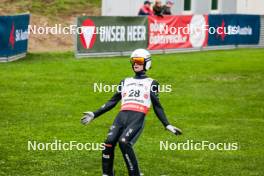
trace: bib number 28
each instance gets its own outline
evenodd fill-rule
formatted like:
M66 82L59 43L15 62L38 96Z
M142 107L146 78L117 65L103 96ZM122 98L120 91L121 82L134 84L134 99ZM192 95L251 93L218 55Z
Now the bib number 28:
M135 90L133 89L129 91L129 97L139 97L140 95L140 90Z

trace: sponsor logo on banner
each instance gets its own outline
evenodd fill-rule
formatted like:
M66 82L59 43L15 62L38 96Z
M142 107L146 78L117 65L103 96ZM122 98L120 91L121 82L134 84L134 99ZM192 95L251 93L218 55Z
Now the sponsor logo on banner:
M143 48L147 46L147 18L139 17L127 18L129 17L91 17L87 18L83 17L79 19L80 23L81 31L78 38L81 48L78 49L85 52L108 51L117 51L124 50L121 48L128 48L128 50L132 50L138 47L143 47Z
M11 32L10 30L9 44L11 45L12 49L14 49L15 41L14 33L15 31L14 23L12 23Z
M205 46L206 43L208 38L208 34L206 28L207 30L208 20L202 15L194 15L191 20L190 25L190 42L193 48L194 47L200 47Z
M15 26L13 22L12 25L10 32L9 39L9 44L12 48L13 50L15 46L15 42L21 41L28 40L28 32L27 28L26 30L19 29L15 30Z
M209 30L209 34L208 45L224 45L245 44L258 44L259 40L260 31L260 17L256 15L209 15L209 23L210 27Z
M21 53L25 53L27 52L28 40L29 35L28 32L29 18L30 18L29 14L21 14L23 15L5 16L0 16L0 57L8 57L17 55Z
M153 50L157 49L184 48L201 47L207 45L208 33L207 28L208 30L208 16L204 15L196 15L192 16L166 16L162 17L154 16L148 16L149 22L149 42L148 49L153 49Z
M216 38L220 38L223 42L224 41L226 36L229 35L242 35L246 36L246 35L250 36L253 35L252 28L253 27L248 26L242 27L238 25L227 25L226 27L225 22L223 19L221 26L218 26L216 29L217 33L216 34Z
M96 38L96 34L95 32L96 28L93 21L89 19L87 19L83 21L81 30L80 39L83 47L89 49L87 48L92 48L95 42Z
M223 19L221 26L217 27L217 31L216 36L217 34L216 38L219 38L219 36L221 40L224 41L226 35L225 30L225 23Z

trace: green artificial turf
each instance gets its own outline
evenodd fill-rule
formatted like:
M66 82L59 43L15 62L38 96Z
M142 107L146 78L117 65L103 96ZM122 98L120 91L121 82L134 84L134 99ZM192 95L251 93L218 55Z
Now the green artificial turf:
M147 176L156 176L161 175L172 176L193 175L197 176L228 175L240 176L263 175L264 156L264 49L242 49L230 51L216 51L182 54L153 55L153 67L148 74L162 85L168 84L172 85L172 93L160 93L160 99L170 122L183 130L183 136L175 136L164 129L152 110L146 118L145 129L134 147L138 158L141 171ZM120 104L111 111L101 116L87 126L81 126L80 121L83 111L96 110L112 96L111 92L105 93L93 92L93 83L118 84L124 77L133 76L128 57L75 59L72 52L65 53L50 53L28 54L26 58L10 63L0 63L0 175L101 175L101 151L72 150L68 151L36 150L38 151L28 150L28 141L34 141L46 143L59 139L63 142L76 141L82 143L99 143L103 142L119 108ZM170 143L185 142L189 140L196 142L207 141L214 143L238 143L239 149L233 151L203 150L160 150L160 141L166 141ZM116 150L115 169L117 176L127 175L127 171L120 151L117 146Z

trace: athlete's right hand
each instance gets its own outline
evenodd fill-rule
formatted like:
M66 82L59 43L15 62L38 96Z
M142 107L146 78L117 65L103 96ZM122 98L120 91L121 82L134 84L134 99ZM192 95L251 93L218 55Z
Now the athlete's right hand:
M84 116L82 117L81 122L83 125L86 125L90 123L94 118L94 113L92 112L83 112Z

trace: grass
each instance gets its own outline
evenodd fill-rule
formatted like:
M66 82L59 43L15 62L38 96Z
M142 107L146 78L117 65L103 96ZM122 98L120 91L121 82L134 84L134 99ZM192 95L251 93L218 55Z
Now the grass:
M230 51L215 51L181 54L157 55L153 56L153 69L149 71L149 75L157 80L162 84L171 84L173 91L169 93L161 93L160 97L167 114L169 121L182 129L184 133L182 136L176 137L165 130L152 111L146 118L145 128L135 147L142 172L147 176L168 175L166 176L199 175L224 175L244 176L253 175L263 175L264 155L263 143L264 139L264 53L264 49L242 49ZM71 141L100 143L104 141L108 130L120 106L100 117L88 126L82 126L79 121L83 111L96 109L109 99L113 93L93 93L92 88L94 82L102 82L106 84L118 84L122 78L133 75L127 57L105 58L99 59L95 58L76 60L71 52L66 53L52 53L30 54L24 59L10 63L0 63L0 175L101 175L101 151L31 151L27 150L28 141L52 142L56 139L65 142ZM180 142L185 142L189 139L199 143L204 140L216 143L223 142L230 143L237 142L240 150L234 151L219 151L215 150L193 151L176 150L160 151L159 146L159 141ZM118 147L116 151L115 169L117 175L126 175L127 171Z
M51 18L55 18L53 17L58 15L62 17L66 15L72 15L76 13L85 13L90 12L92 7L93 8L100 9L101 7L101 0L48 0L15 0L17 1L10 0L6 0L6 2L4 3L0 3L0 8L7 9L16 9L15 13L21 13L29 11L31 13L37 14Z

